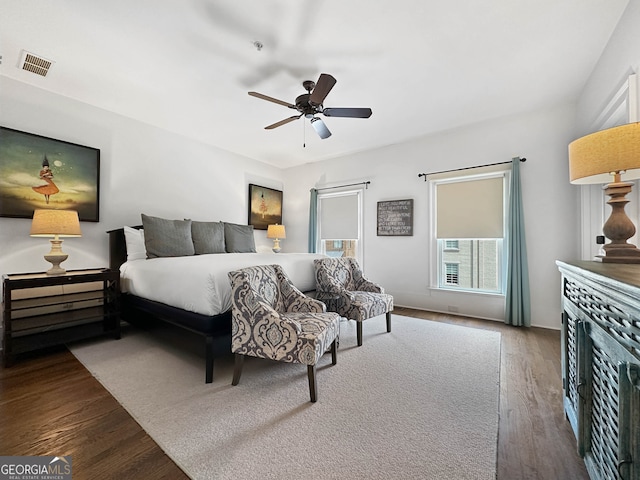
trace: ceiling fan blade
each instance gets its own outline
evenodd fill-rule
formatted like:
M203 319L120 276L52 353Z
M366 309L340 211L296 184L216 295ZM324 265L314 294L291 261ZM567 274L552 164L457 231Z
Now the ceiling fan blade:
M285 106L291 108L295 109L295 105L292 104L281 100L256 92L251 91L247 93L251 96L265 100Z
M331 136L331 133L321 119L317 117L313 117L310 121L312 126L321 139L325 139Z
M323 108L322 114L329 117L339 117L362 118L369 118L372 114L372 110L369 108Z
M315 105L321 105L328 94L336 83L337 82L335 78L329 74L322 73L319 78L309 98L309 102Z
M299 115L297 116L293 116L275 123L271 125L265 127L265 129L273 129L291 122L300 118L303 115Z

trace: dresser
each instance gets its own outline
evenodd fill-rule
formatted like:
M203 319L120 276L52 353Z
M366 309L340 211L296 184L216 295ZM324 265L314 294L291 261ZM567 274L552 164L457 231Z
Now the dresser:
M562 367L564 411L577 439L577 448L592 479L640 479L640 265L612 264L584 261L568 262L556 261L562 277Z
M120 339L120 275L118 270L104 269L87 269L85 270L69 270L63 275L49 275L42 273L8 274L3 276L3 303L2 307L3 333L3 364L10 367L19 354L95 336L108 334Z

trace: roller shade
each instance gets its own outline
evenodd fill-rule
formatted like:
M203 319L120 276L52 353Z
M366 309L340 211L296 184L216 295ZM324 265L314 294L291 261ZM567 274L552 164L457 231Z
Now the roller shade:
M320 215L320 233L321 239L346 240L358 239L358 194L345 195L319 197Z
M437 220L436 232L437 238L446 239L460 239L469 238L478 239L503 238L504 216L503 196L504 188L504 177L495 177L436 184Z

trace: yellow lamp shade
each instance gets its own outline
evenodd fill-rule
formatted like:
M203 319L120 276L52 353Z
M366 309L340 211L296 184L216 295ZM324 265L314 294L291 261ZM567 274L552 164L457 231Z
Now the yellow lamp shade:
M569 144L569 156L570 182L574 184L580 184L609 183L612 179L612 174L618 172L623 173L624 180L631 180L640 178L640 123L636 122L592 133L576 140Z
M34 213L31 227L30 236L37 237L52 237L56 236L63 237L79 237L82 235L80 227L78 214L76 211L68 210L42 209L36 209Z

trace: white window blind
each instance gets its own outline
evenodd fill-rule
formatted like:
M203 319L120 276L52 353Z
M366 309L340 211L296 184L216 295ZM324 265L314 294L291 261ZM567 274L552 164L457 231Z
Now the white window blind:
M503 217L504 211L503 201L504 189L504 176L498 177L480 178L442 183L436 185L437 219L436 232L437 238L446 239L464 239L468 238L479 239L502 238L504 223Z
M346 195L336 195L320 197L320 233L321 239L349 240L358 239L358 194L348 194Z

